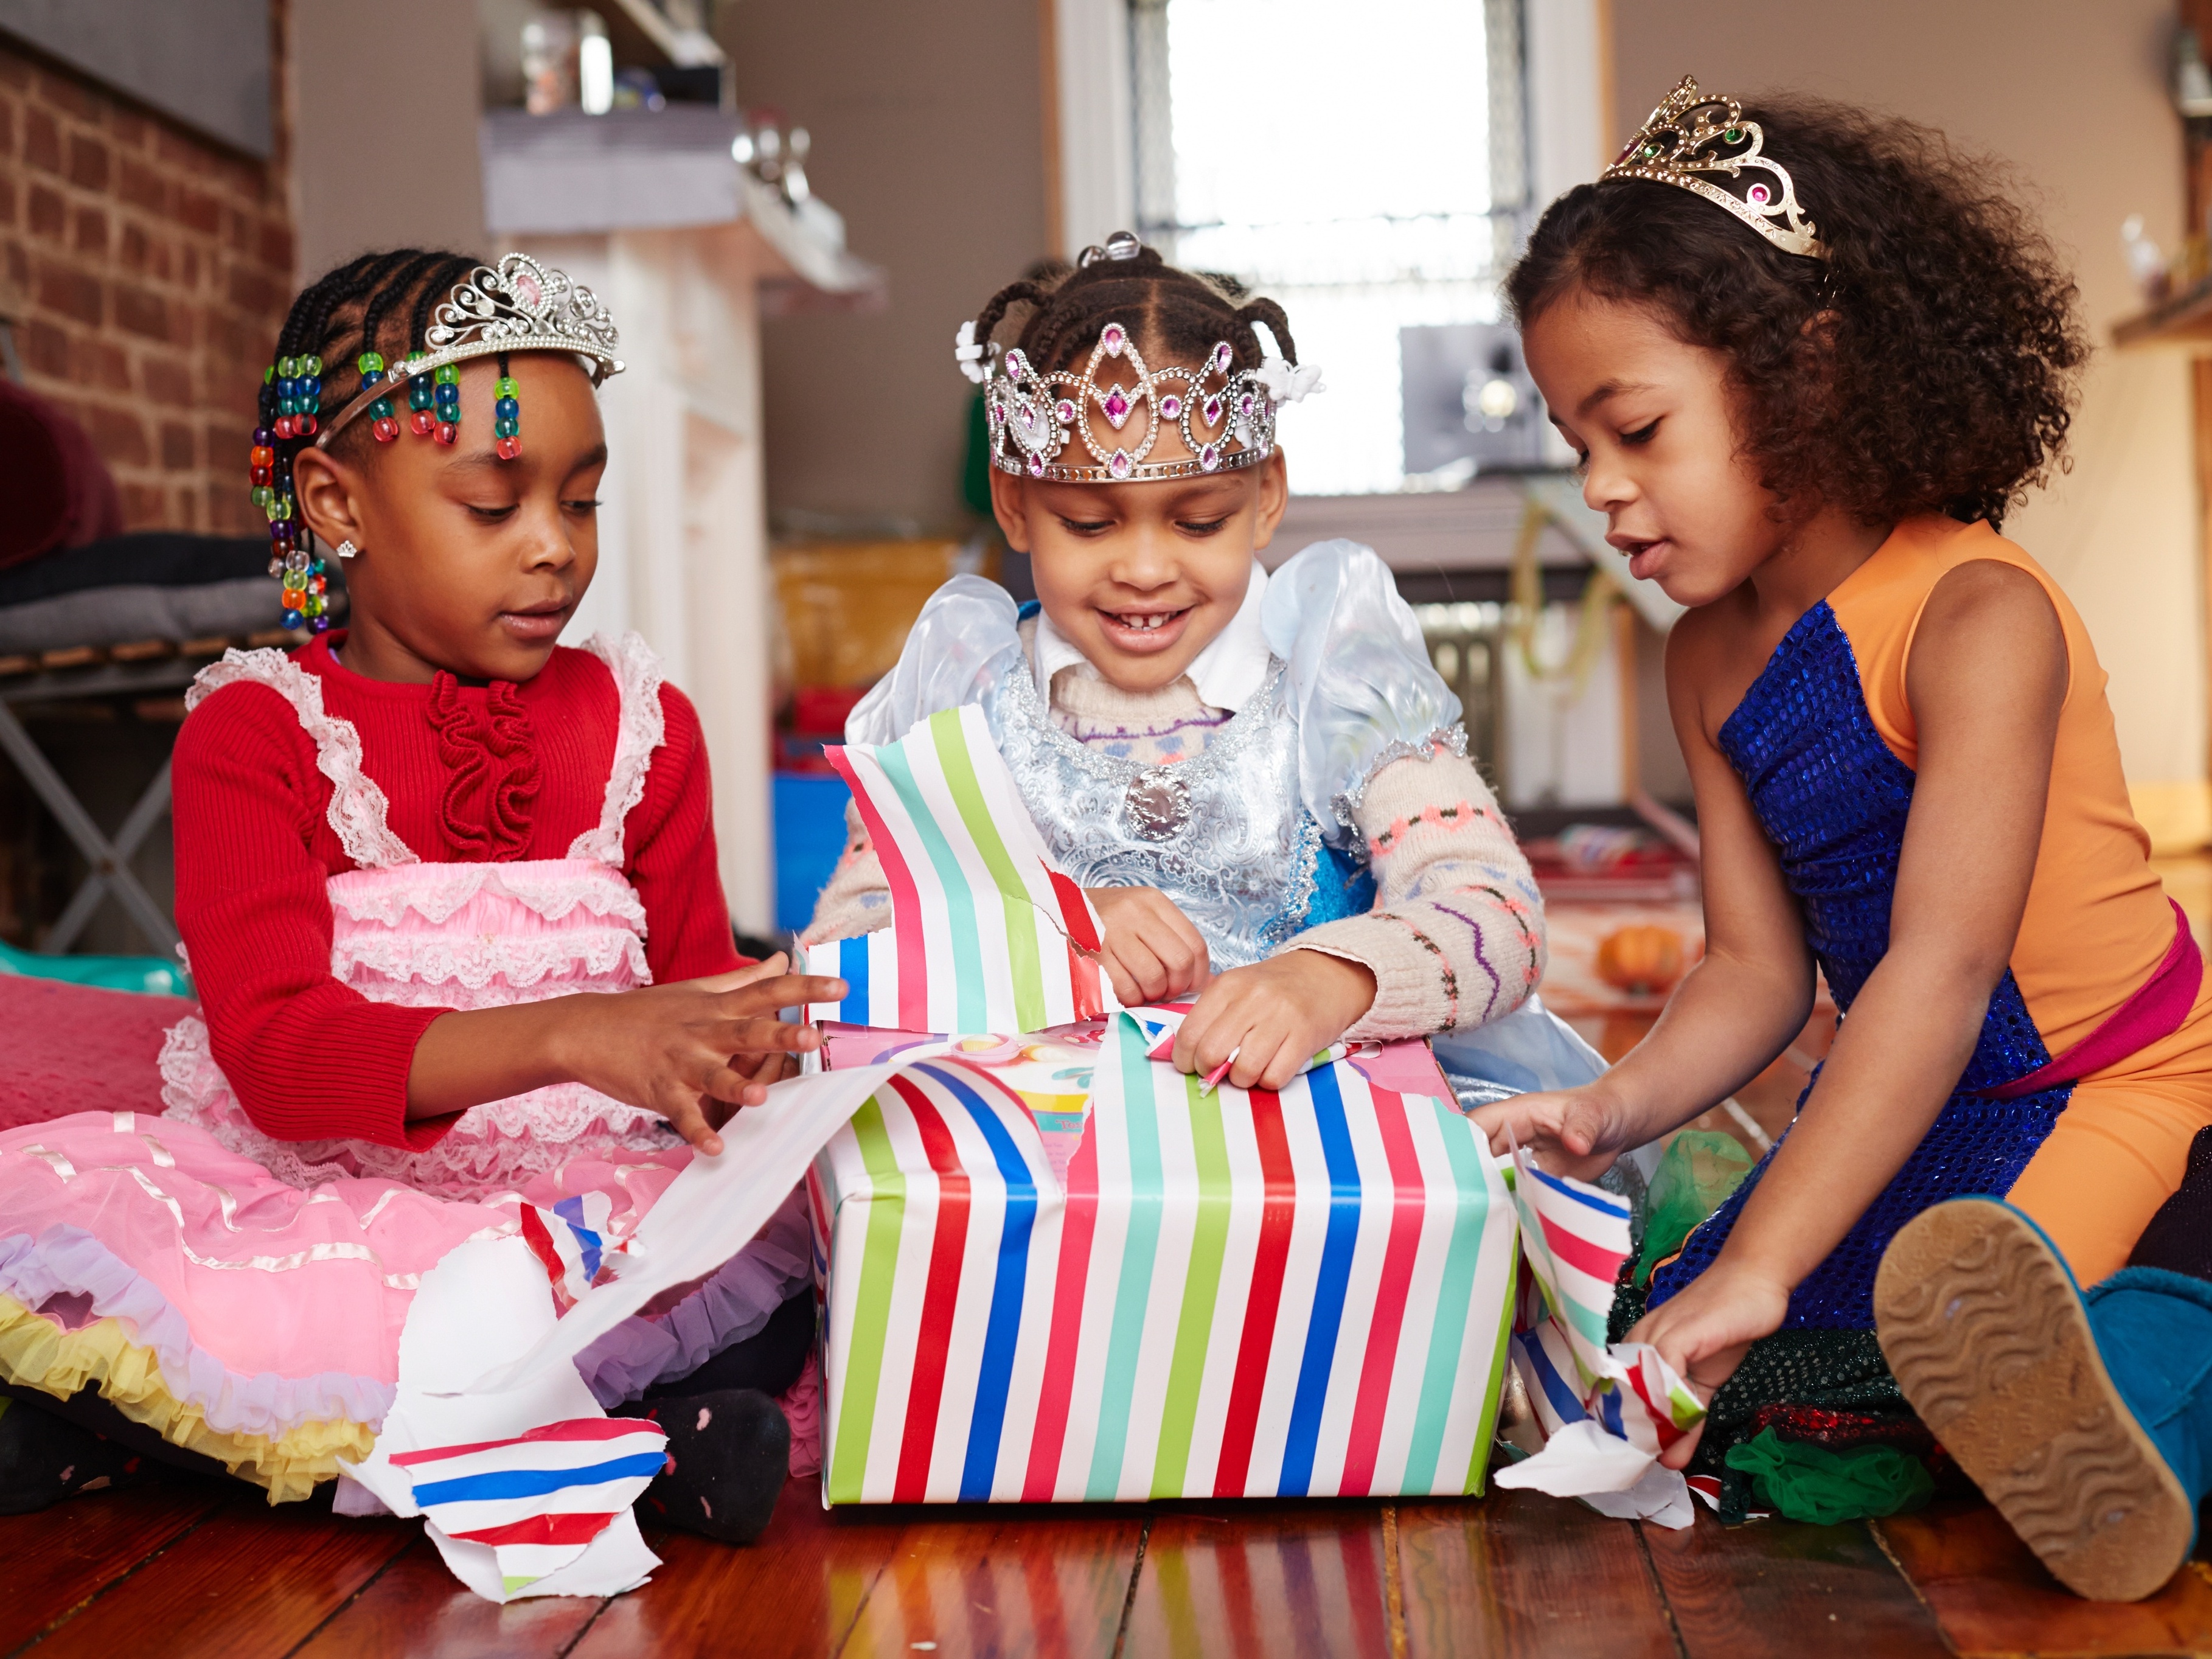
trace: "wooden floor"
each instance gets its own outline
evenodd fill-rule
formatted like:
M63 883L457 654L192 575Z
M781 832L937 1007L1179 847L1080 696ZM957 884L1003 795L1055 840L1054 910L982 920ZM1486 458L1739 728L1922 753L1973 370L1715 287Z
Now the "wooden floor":
M350 1520L197 1486L91 1496L40 1516L0 1520L0 1654L216 1659L380 1659L383 1656L1369 1656L1531 1655L1664 1659L1789 1652L1796 1659L1958 1654L2155 1654L2212 1651L2212 1566L2201 1559L2152 1601L2121 1607L2085 1605L2054 1587L1988 1509L1953 1504L1873 1528L1760 1522L1731 1531L1705 1517L1681 1534L1603 1519L1576 1504L1524 1492L1423 1504L1174 1504L1103 1508L823 1511L811 1485L793 1484L766 1538L742 1551L678 1534L647 1536L666 1563L647 1587L609 1601L555 1599L496 1607L459 1588L413 1522Z

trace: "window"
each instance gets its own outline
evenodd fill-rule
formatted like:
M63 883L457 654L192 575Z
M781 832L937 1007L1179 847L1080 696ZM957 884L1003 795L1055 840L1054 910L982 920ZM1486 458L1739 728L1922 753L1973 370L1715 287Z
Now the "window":
M1129 0L1139 230L1178 264L1233 274L1277 297L1291 316L1300 359L1321 366L1328 392L1285 411L1279 429L1298 493L1353 495L1405 489L1398 330L1406 325L1495 321L1498 282L1515 247L1527 199L1519 0L1396 0L1357 7L1335 0Z

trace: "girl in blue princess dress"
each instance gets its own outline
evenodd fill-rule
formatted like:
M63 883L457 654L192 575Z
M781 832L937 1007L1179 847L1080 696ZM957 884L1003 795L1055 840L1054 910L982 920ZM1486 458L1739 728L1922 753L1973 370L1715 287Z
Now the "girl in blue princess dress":
M1542 908L1527 865L1466 748L1459 704L1429 664L1416 622L1374 552L1343 541L1310 546L1271 573L1260 563L1286 505L1286 465L1273 440L1277 408L1316 389L1280 307L1174 267L1122 232L1059 280L1009 283L958 333L959 367L986 390L994 513L1011 547L1030 556L1039 600L1025 608L987 580L956 576L928 601L896 667L854 711L848 741L888 743L935 711L979 704L1054 859L1087 889L1105 925L1103 959L1117 995L1129 1005L1199 994L1174 1048L1176 1065L1246 1087L1281 1088L1311 1054L1338 1041L1425 1036L1497 1021L1526 1002L1545 966ZM848 938L887 924L890 902L877 854L858 838L821 897L808 939ZM992 335L1014 306L1029 309L1016 344L1002 352Z

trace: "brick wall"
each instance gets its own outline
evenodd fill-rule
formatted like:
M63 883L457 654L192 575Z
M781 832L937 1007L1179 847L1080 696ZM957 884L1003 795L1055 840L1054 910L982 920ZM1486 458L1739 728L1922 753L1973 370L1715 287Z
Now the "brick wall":
M87 428L118 477L128 527L249 532L259 527L243 483L257 389L292 293L294 252L284 98L276 98L276 152L267 162L229 150L0 36L0 316L11 317L27 384L67 407ZM272 6L276 84L283 86L285 5Z

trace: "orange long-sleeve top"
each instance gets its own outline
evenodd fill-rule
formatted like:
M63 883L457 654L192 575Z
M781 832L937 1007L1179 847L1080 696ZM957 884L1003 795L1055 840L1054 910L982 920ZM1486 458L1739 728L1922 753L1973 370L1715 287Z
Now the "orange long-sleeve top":
M333 927L326 878L354 868L326 817L333 788L292 705L268 686L240 682L209 696L183 724L173 771L177 915L216 1059L251 1120L273 1139L350 1138L419 1149L436 1142L453 1120L406 1121L407 1075L422 1032L447 1009L374 1003L331 975ZM424 861L475 862L564 858L574 838L599 823L615 750L620 705L611 672L590 653L560 647L529 682L465 685L442 673L428 686L373 681L341 666L344 633L332 632L296 652L292 660L320 680L325 708L359 732L365 773L389 798L388 826ZM679 690L662 688L665 739L652 757L644 797L625 819L623 872L639 894L647 919L646 956L655 983L725 972L739 965L718 872L707 759L696 711Z

